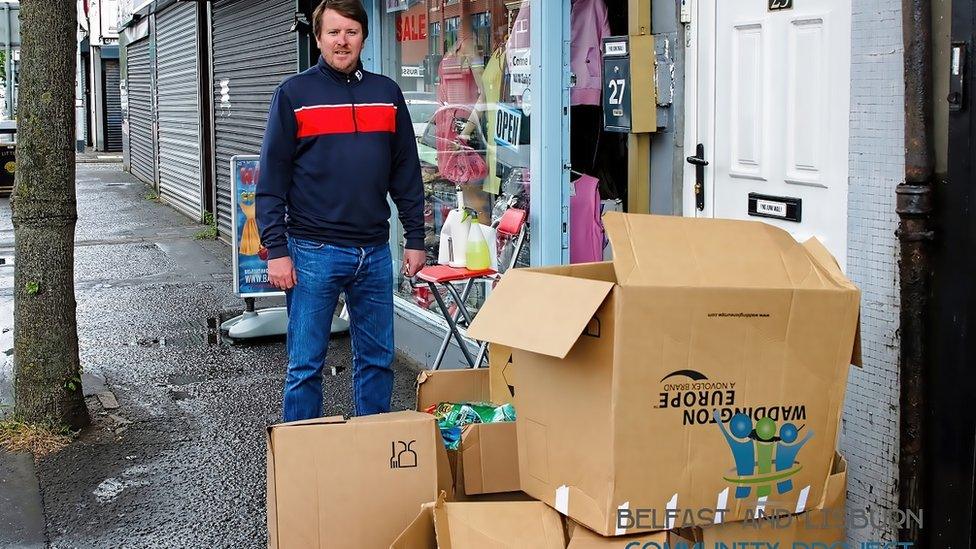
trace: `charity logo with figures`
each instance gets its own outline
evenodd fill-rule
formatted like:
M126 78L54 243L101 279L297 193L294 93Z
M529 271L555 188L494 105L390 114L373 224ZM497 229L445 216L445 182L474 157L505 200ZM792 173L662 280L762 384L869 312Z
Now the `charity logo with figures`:
M793 490L792 477L802 469L802 464L796 461L800 450L815 435L810 429L803 433L804 426L797 427L793 422L785 422L778 426L775 420L765 416L754 423L748 415L741 413L734 414L727 423L723 422L719 410L714 410L714 420L729 445L735 465L723 478L735 487L735 498L742 499L750 497L755 489L755 496L762 498L770 495L775 487L776 493L783 494Z

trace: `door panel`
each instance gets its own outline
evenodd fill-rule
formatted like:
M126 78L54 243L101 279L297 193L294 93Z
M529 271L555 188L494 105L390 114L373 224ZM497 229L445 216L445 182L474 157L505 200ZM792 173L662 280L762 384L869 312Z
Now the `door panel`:
M831 250L843 267L846 263L850 70L850 3L843 0L808 0L792 10L767 11L768 0L699 1L696 12L696 27L692 33L694 60L689 108L695 109L689 125L696 133L688 144L705 144L705 208L698 212L693 206L686 211L709 217L760 220L781 227L801 241L816 235ZM749 216L749 193L800 199L800 221Z

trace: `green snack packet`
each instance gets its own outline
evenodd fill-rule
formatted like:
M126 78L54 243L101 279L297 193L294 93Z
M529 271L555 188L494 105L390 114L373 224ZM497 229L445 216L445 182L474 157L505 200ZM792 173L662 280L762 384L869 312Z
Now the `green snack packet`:
M514 407L510 404L505 404L494 409L494 414L491 422L501 422L516 421L516 415Z

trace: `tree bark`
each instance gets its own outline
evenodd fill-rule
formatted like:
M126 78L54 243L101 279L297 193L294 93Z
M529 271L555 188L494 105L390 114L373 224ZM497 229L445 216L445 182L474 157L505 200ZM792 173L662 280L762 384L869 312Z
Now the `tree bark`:
M15 244L14 309L14 353L15 417L21 421L79 428L90 422L81 387L73 271L75 226L77 218L75 182L75 115L74 104L77 22L75 0L23 0L20 8L22 53L19 81L17 168L12 203Z

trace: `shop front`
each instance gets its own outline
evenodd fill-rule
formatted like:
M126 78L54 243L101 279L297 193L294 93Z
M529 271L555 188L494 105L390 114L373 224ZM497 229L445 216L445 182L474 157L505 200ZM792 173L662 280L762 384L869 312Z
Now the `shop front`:
M270 102L275 89L284 79L298 71L298 38L291 28L295 18L296 0L218 0L210 3L210 50L212 57L212 115L214 162L216 189L214 216L219 237L228 241L231 237L231 217L235 207L231 192L230 159L235 155L260 154Z
M370 39L376 54L366 68L394 78L403 90L413 126L423 173L425 196L426 247L429 264L443 254L441 233L451 211L458 208L458 200L486 226L498 220L509 207L528 210L528 242L514 262L515 266L544 265L603 260L606 244L600 220L601 209L624 209L627 190L627 134L604 130L602 101L602 40L614 34L626 34L627 3L617 0L564 0L559 2L488 0L378 0L372 5ZM445 325L429 287L416 287L400 275L395 288L399 315L398 346L420 362L430 363L431 332L441 333ZM490 281L473 288L465 305L476 312L492 289ZM394 215L390 234L396 263L403 254L402 231ZM510 263L512 249L501 242L492 247L501 268ZM463 363L449 354L445 367Z

